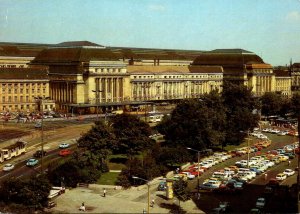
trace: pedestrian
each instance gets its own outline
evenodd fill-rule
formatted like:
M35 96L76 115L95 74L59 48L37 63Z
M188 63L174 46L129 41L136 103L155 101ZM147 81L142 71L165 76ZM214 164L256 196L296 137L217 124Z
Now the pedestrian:
M291 163L291 162L289 159L288 164L289 167Z
M154 204L155 202L153 198L151 202L151 207L154 207Z
M265 173L265 180L267 180L267 173Z
M143 214L146 214L146 210L147 209L143 208Z
M82 204L79 209L79 211L85 211L85 206L83 201Z
M104 187L103 193L103 197L106 197L106 189Z
M198 192L197 195L197 199L199 200L201 196L200 192Z

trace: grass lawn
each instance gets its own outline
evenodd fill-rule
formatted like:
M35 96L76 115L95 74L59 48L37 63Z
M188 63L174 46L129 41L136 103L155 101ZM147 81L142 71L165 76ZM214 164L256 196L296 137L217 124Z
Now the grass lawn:
M103 173L100 178L99 180L98 178L97 184L106 185L115 185L115 183L119 174L119 172L106 172L108 173Z

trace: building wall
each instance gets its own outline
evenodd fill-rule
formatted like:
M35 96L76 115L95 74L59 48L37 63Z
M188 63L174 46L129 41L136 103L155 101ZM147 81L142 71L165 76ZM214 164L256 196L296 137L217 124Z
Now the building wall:
M37 108L36 101L35 97L49 97L49 80L14 80L0 79L0 112L7 111L32 111ZM44 103L43 108L50 110L54 108L54 102L49 101Z
M4 56L0 56L0 68L24 68L28 67L28 63L35 58L33 57L22 57Z
M291 73L291 79L292 77L291 83L291 87L293 92L295 93L299 93L300 91L300 68L294 68L292 72Z
M291 97L291 86L292 78L290 77L276 77L276 85L275 90L276 92L280 92L283 96L287 97Z
M135 73L130 75L131 87L132 91L131 96L131 100L136 101L146 101L165 100L169 100L189 98L196 98L215 89L222 91L223 73L180 73L182 74L174 73L147 73Z
M269 92L275 92L276 82L275 75L272 68L256 68L252 69L247 69L248 75L248 87L251 87L253 92L256 96L262 96L264 93Z

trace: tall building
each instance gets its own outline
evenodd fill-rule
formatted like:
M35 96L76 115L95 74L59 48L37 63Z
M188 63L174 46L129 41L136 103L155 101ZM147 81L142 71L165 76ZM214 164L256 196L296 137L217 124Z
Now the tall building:
M238 84L242 84L251 88L255 95L260 96L267 92L281 91L284 95L289 96L289 78L281 75L276 76L271 65L266 63L254 53L241 49L219 49L211 51L191 50L181 50L117 47L107 47L87 41L75 41L56 44L0 43L0 69L14 69L9 78L12 82L16 73L15 81L20 83L13 85L21 89L21 78L26 79L29 88L39 86L34 84L39 80L46 84L46 93L40 92L27 97L40 96L48 96L56 103L51 108L66 111L95 112L97 108L103 112L129 106L146 105L168 101L173 102L187 98L196 98L213 90L222 91L224 81L228 81ZM2 96L5 101L5 109L2 104L1 110L8 109L14 110L31 109L32 105L21 100L21 95L9 95L7 91L3 91ZM25 75L34 71L43 74L46 70L48 75L33 78L17 77L21 72Z
M300 63L294 63L293 65L292 63L290 70L290 74L292 78L292 86L291 88L293 93L300 93Z
M221 66L224 70L224 81L227 81L247 86L252 89L252 91L255 95L260 96L266 92L275 92L275 74L273 73L273 69L271 65L266 63L258 56L254 53L241 49L218 49L210 52L201 53L195 60L192 64L194 65L209 66L215 65L216 66Z
M0 68L0 111L23 111L23 112L36 110L38 107L36 102L38 97L44 98L49 97L49 80L47 75L48 71L44 68ZM55 107L54 101L48 100L43 103L43 110L49 110Z

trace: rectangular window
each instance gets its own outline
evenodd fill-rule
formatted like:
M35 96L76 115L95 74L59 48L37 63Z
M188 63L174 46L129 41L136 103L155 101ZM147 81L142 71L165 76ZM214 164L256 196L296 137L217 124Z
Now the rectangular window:
M11 96L8 96L8 102L12 102Z
M6 100L4 96L2 97L2 101L4 104Z
M23 96L20 96L20 102L23 102Z
M29 96L26 96L26 102L29 102Z
M20 93L23 93L23 88L21 88L20 91Z
M33 87L32 89L32 93L35 93L35 89Z
M29 93L29 89L26 89L26 93L28 94Z
M15 95L17 93L17 89L15 87L14 91Z
M14 102L17 102L17 96L14 96Z

